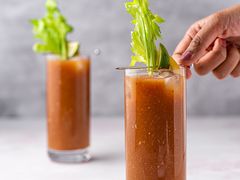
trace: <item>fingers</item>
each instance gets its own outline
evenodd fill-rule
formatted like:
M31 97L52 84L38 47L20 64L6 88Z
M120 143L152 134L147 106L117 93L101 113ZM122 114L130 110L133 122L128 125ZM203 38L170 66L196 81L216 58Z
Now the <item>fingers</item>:
M179 60L181 59L182 55L187 48L191 42L193 38L198 32L201 28L200 26L201 22L199 22L201 21L197 22L190 27L186 33L184 37L180 42L176 48L172 57L180 64ZM190 67L191 66L186 66L186 78L189 79L191 78L192 74Z
M230 37L226 39L229 44L233 44L239 48L240 48L240 36L235 36L237 37Z
M233 71L232 70L231 76L235 78L240 77L240 59L238 64Z
M238 48L234 45L233 45L226 47L227 45L226 41L219 38L215 41L215 42L211 51L210 51L196 62L194 65L194 67L196 71L199 75L203 75L207 74L212 71L215 76L219 79L223 79L230 75L234 77L240 77L240 53Z
M221 19L218 14L213 16L211 16L201 21L200 25L201 29L197 32L188 46L185 50L181 58L180 59L180 63L184 65L188 65L192 64L196 62L203 56L206 54L206 50L208 49L218 36L223 31L221 23Z
M201 28L200 26L200 22L201 21L197 22L190 27L186 33L183 38L178 45L175 50L173 56L173 58L179 62L180 64L179 60L181 59L182 55L186 50L190 44L193 38L198 32Z
M223 63L213 70L213 74L219 79L223 79L229 75L236 70L237 74L238 72L238 67L237 67L239 63L240 57L239 50L234 46L229 46L228 48L227 57L225 61Z
M239 61L237 65L234 69L231 74L231 76L235 78L240 77L240 50L238 47L239 55Z
M187 67L193 64L197 73L201 75L204 75L212 71L215 76L219 79L222 79L226 77L231 74L231 76L236 77L240 77L240 53L238 49L240 46L240 37L232 37L236 39L229 38L225 40L219 39L225 34L226 26L221 16L221 13L217 13L202 20L196 23L192 26L190 28L175 50L173 57L180 64ZM190 78L192 74L190 68L187 68L187 78Z
M186 70L186 78L189 79L191 78L192 74L190 67L187 67Z
M224 62L227 56L226 41L219 38L215 41L215 42L213 47L211 51L210 51L196 62L194 65L195 71L200 75L205 75L207 74L216 68Z

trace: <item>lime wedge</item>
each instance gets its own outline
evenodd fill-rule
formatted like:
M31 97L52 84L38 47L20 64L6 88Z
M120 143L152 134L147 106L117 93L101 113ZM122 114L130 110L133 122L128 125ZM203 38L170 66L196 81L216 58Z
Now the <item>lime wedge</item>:
M69 43L68 44L68 57L71 58L75 56L79 53L79 48L80 46L78 42L71 42Z

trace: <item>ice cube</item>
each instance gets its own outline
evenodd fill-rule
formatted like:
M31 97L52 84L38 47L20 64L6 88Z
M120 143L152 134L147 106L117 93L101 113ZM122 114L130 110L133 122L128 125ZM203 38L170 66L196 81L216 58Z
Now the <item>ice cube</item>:
M175 88L173 87L177 87L179 83L179 76L178 75L174 75L170 77L168 77L164 79L165 81L166 88L168 88L172 90Z
M158 71L156 75L160 78L164 78L162 79L168 78L173 76L173 73L171 71L167 70L161 70L159 71Z

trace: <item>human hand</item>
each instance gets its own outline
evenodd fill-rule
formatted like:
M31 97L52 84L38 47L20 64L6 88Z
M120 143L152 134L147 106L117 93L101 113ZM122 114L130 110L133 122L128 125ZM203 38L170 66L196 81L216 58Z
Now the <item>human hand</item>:
M195 71L200 75L204 75L212 71L215 76L219 79L222 79L226 77L231 74L234 77L240 77L240 11L240 5L238 5L233 7L214 14L207 17L193 24L186 33L184 37L177 47L175 51L173 56L180 64L188 67L194 64ZM187 78L191 78L191 72L190 68L187 68Z

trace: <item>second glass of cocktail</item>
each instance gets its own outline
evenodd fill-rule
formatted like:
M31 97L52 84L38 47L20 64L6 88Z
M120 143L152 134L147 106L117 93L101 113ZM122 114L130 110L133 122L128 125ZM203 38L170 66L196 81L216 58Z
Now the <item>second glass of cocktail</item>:
M156 45L161 37L161 33L159 24L164 22L164 19L150 11L148 0L134 0L125 4L127 10L133 17L134 30L132 32L132 38L131 49L133 54L130 67L124 68L125 74L124 82L125 84L125 132L126 154L126 180L186 180L186 127L185 79L185 68L178 65L175 61L169 54L167 50L163 44Z
M47 68L46 91L47 96L46 100L47 110L48 140L48 154L51 160L56 162L71 163L87 162L90 158L88 148L90 145L90 67L91 65L89 57L81 55L80 50L80 46L78 42L72 42L67 39L67 35L73 31L73 27L69 24L66 19L58 8L56 0L47 0L45 5L46 9L46 13L44 17L39 19L33 19L32 21L34 37L40 40L40 42L36 43L33 48L35 52L48 54L47 59Z
M47 98L46 97L47 104L47 114L48 136L48 154L52 161L72 163L89 161L90 156L88 150L90 143L90 63L90 59L82 55L82 56L75 57L67 60L62 60L54 56L48 56L47 61L47 81L46 86Z
M174 71L163 69L153 71L149 75L149 69L143 68L139 68L135 69L125 69L125 115L126 169L127 180L162 180L186 180L186 168L185 125L185 72L184 68Z

